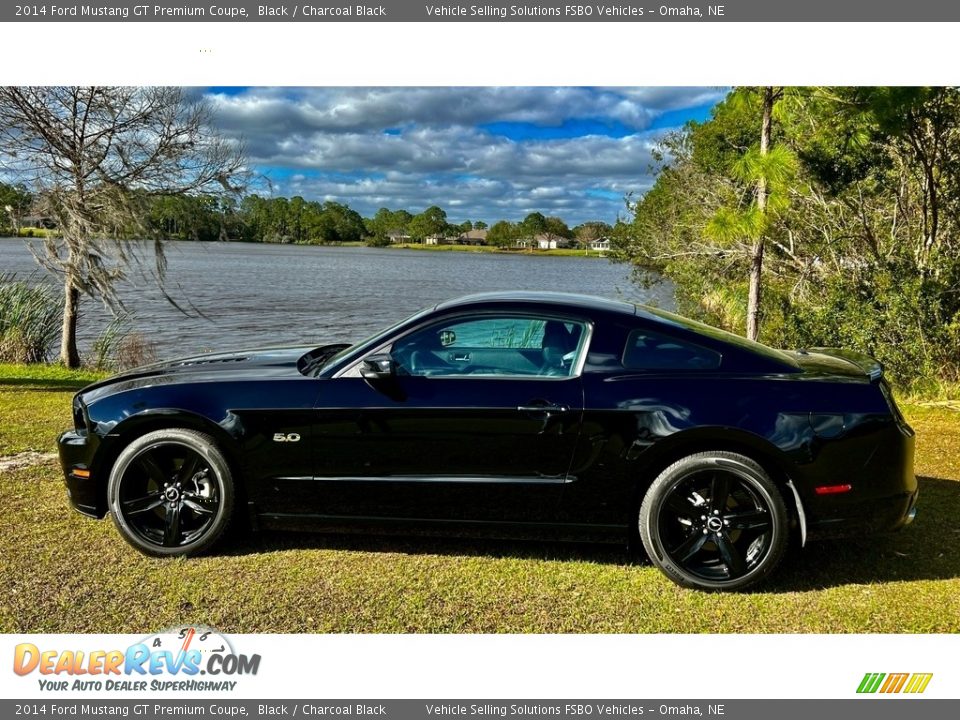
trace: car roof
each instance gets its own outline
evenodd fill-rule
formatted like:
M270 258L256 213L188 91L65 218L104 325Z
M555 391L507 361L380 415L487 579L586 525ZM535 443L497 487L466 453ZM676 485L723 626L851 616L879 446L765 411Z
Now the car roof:
M436 306L434 310L444 310L469 305L511 303L534 304L552 304L585 309L620 313L633 316L637 314L637 306L629 302L576 293L541 291L502 291L477 293L445 301Z
M552 305L562 306L567 309L580 309L636 317L665 329L678 330L696 337L695 341L721 345L727 350L734 350L773 363L781 369L795 370L799 367L795 361L783 352L720 329L661 309L640 304L583 294L545 291L503 291L472 294L443 302L435 306L434 310L450 310L462 307L505 304Z

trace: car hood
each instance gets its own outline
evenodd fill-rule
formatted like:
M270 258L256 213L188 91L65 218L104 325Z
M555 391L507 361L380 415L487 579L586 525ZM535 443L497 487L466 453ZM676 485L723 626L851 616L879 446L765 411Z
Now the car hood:
M200 355L156 363L113 376L84 388L79 394L87 405L103 396L139 387L180 382L217 382L250 379L261 379L300 375L297 366L298 360L316 346L264 348L250 350Z

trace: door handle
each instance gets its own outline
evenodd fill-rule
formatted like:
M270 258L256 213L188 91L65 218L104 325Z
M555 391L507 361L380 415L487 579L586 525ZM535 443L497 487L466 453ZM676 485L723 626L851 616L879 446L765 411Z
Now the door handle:
M547 403L549 404L527 405L522 405L517 407L518 412L542 413L551 414L568 412L570 410L569 406Z
M459 355L454 354L452 358L453 362L469 362L472 356L468 353L464 353Z

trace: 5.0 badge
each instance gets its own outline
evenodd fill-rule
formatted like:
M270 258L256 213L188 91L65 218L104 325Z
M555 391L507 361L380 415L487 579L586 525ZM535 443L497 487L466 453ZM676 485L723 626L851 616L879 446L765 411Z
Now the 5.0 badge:
M275 433L273 436L273 442L298 442L301 438L300 434L296 433Z

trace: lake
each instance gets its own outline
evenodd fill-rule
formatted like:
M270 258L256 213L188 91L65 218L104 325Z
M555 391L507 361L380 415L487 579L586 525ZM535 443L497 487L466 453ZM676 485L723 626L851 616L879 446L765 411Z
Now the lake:
M645 291L630 283L628 267L597 258L426 251L383 248L303 246L266 244L169 242L166 291L191 314L185 316L165 299L154 283L134 270L121 289L121 297L133 316L132 325L154 343L161 359L201 352L280 344L314 344L356 341L420 309L452 297L489 290L539 290L568 291L636 301L673 309L673 289L666 284ZM14 272L19 277L54 282L37 267L24 240L3 237L0 241L0 274ZM84 297L78 335L82 354L111 319L100 303Z

